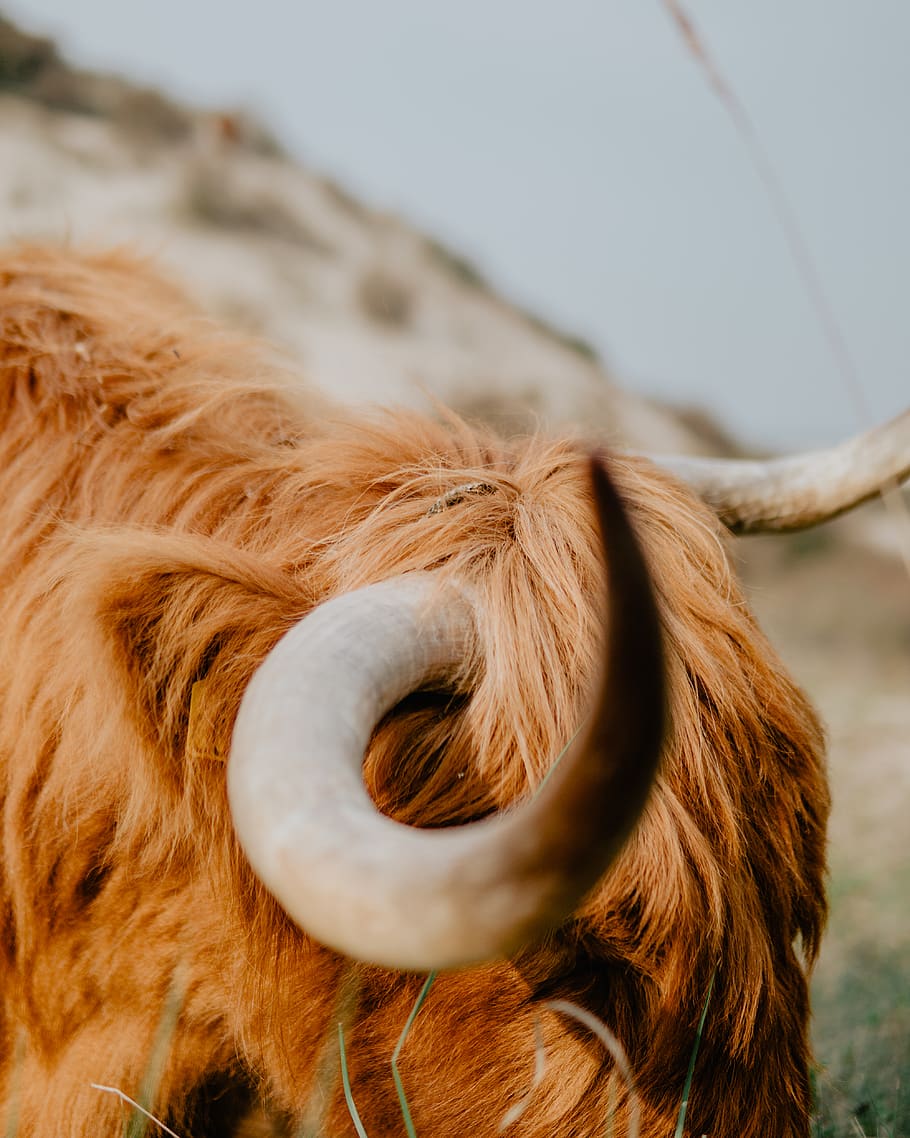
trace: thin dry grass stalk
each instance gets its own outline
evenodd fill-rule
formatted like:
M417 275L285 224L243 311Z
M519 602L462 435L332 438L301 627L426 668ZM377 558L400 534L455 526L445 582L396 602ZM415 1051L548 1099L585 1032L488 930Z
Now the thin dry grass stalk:
M535 1057L534 1070L529 1088L523 1097L505 1113L499 1125L499 1133L502 1133L515 1123L526 1111L543 1079L546 1069L546 1054L541 1031L539 1018L535 1018L534 1024L535 1042Z
M629 1110L627 1129L627 1138L639 1138L640 1128L640 1106L630 1065L624 1048L617 1038L598 1017L573 1002L564 1000L547 1001L544 1006L558 1013L574 1019L583 1025L596 1036L611 1056L628 1090Z
M123 1103L132 1107L134 1111L138 1112L156 1125L171 1138L182 1138L178 1134L120 1089L104 1085L92 1083L91 1087L99 1091L113 1094L119 1097Z
M679 0L663 0L664 7L677 27L686 47L702 70L707 80L729 115L736 133L747 152L771 206L820 327L853 403L859 425L867 428L873 419L851 350L831 302L795 209L780 177L745 106L709 51L692 18ZM896 523L899 547L907 572L910 577L910 510L899 488L895 484L880 487L880 494L887 510Z
M350 1028L356 1013L361 984L361 975L355 965L348 963L345 968L337 990L334 1013L330 1018L330 1029L326 1034L317 1064L312 1087L302 1123L297 1132L297 1138L317 1138L325 1132L327 1114L335 1094L339 1073L346 1073L344 1049L344 1033Z

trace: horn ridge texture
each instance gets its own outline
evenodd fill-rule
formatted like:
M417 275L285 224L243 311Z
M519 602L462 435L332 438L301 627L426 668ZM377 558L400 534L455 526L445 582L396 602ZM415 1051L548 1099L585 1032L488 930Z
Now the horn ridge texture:
M831 448L764 460L724 459L677 455L649 455L654 463L678 477L715 510L725 525L735 533L796 530L811 527L841 514L910 477L910 409L891 420Z

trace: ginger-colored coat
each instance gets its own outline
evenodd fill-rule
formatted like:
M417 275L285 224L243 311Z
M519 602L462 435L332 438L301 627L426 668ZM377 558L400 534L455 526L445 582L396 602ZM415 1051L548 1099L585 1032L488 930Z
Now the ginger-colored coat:
M261 1125L267 1133L292 1132L328 1093L326 1135L354 1134L330 1059L341 980L357 978L360 996L345 1038L354 1097L370 1138L404 1133L388 1061L423 979L345 962L294 926L254 878L233 838L223 767L239 698L255 666L292 622L328 596L411 569L452 565L480 591L492 624L469 698L412 697L379 727L365 761L365 777L377 801L397 818L429 824L472 819L535 787L576 728L599 642L600 556L578 444L538 439L507 442L452 418L341 411L287 383L264 350L210 325L138 259L19 247L0 256L0 900L2 911L0 1082L22 1138L114 1135L122 1124L122 1105L93 1082L139 1095L169 997L175 991L180 1015L153 1078L152 1109L187 1138ZM628 1095L611 1059L588 1032L543 1004L565 997L596 1013L625 1046L635 1077L645 1136L672 1134L699 1019L714 980L688 1108L687 1133L723 1138L788 1138L809 1133L806 961L814 959L824 919L824 832L828 806L818 723L744 606L715 516L644 460L620 458L613 469L651 562L667 643L672 736L645 816L620 858L571 924L516 959L437 978L401 1055L402 1076L419 1138L489 1135L532 1083L537 1033L546 1051L545 1076L509 1135L538 1136L622 1133ZM427 514L446 490L478 480L495 488ZM332 1075L312 1088L322 1055Z

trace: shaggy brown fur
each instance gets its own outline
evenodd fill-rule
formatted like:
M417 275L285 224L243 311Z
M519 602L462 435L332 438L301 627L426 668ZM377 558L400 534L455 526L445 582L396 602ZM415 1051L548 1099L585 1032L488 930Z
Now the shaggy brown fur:
M289 625L325 597L408 570L449 565L474 582L489 615L468 695L411 697L377 729L364 769L374 796L390 814L429 825L477 817L536 786L575 729L594 663L602 569L579 446L563 441L505 442L452 418L339 412L287 383L260 347L232 338L191 313L186 300L134 258L18 248L0 257L0 781L2 788L2 1060L8 1111L17 1110L19 1136L112 1136L121 1125L122 1106L92 1082L138 1094L175 976L181 1009L152 1106L182 1134L292 1131L323 1093L327 1135L354 1134L340 1091L313 1083L335 1023L339 982L356 971L360 997L346 1036L354 1097L371 1138L403 1133L388 1062L422 978L348 965L291 924L253 878L236 846L226 806L224 774L233 716L250 673ZM629 1103L612 1061L588 1032L544 1007L551 997L570 998L602 1017L628 1050L648 1137L672 1134L698 1022L712 977L715 983L689 1105L687 1133L735 1138L806 1135L809 1113L806 974L824 923L824 832L828 803L817 720L751 619L732 576L718 523L690 494L642 460L616 458L614 474L633 513L655 577L667 639L673 734L645 817L621 858L570 925L520 958L437 979L402 1052L401 1071L420 1138L491 1135L532 1082L536 1030L546 1047L546 1074L510 1135L583 1137L622 1129ZM494 487L427 515L439 495L470 481Z

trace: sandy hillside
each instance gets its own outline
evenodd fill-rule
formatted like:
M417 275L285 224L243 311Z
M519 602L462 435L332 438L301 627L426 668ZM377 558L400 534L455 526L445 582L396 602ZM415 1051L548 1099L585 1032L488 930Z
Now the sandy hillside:
M266 132L241 114L198 114L115 79L75 72L60 61L52 45L22 34L8 23L0 25L0 237L40 236L111 243L125 240L170 265L208 309L289 349L301 362L307 379L343 399L406 403L428 408L429 397L516 428L577 422L598 428L611 438L664 450L699 450L706 438L663 410L617 389L589 346L548 326L494 294L471 263L396 218L362 206L330 180L290 161Z
M680 416L623 391L587 346L519 310L491 290L473 266L400 220L358 204L329 179L292 162L264 129L238 113L199 114L121 81L72 71L49 45L0 22L0 237L72 237L106 243L125 240L154 253L173 268L205 306L240 326L263 333L298 358L308 379L344 399L428 405L430 396L511 429L582 426L612 440L657 450L700 450L729 445L707 416ZM816 983L816 1034L821 1058L819 1134L910 1134L910 674L910 581L896 549L910 540L910 528L873 505L852 518L798 537L741 541L736 547L754 605L774 643L821 709L829 729L835 808L831 834L832 921Z

